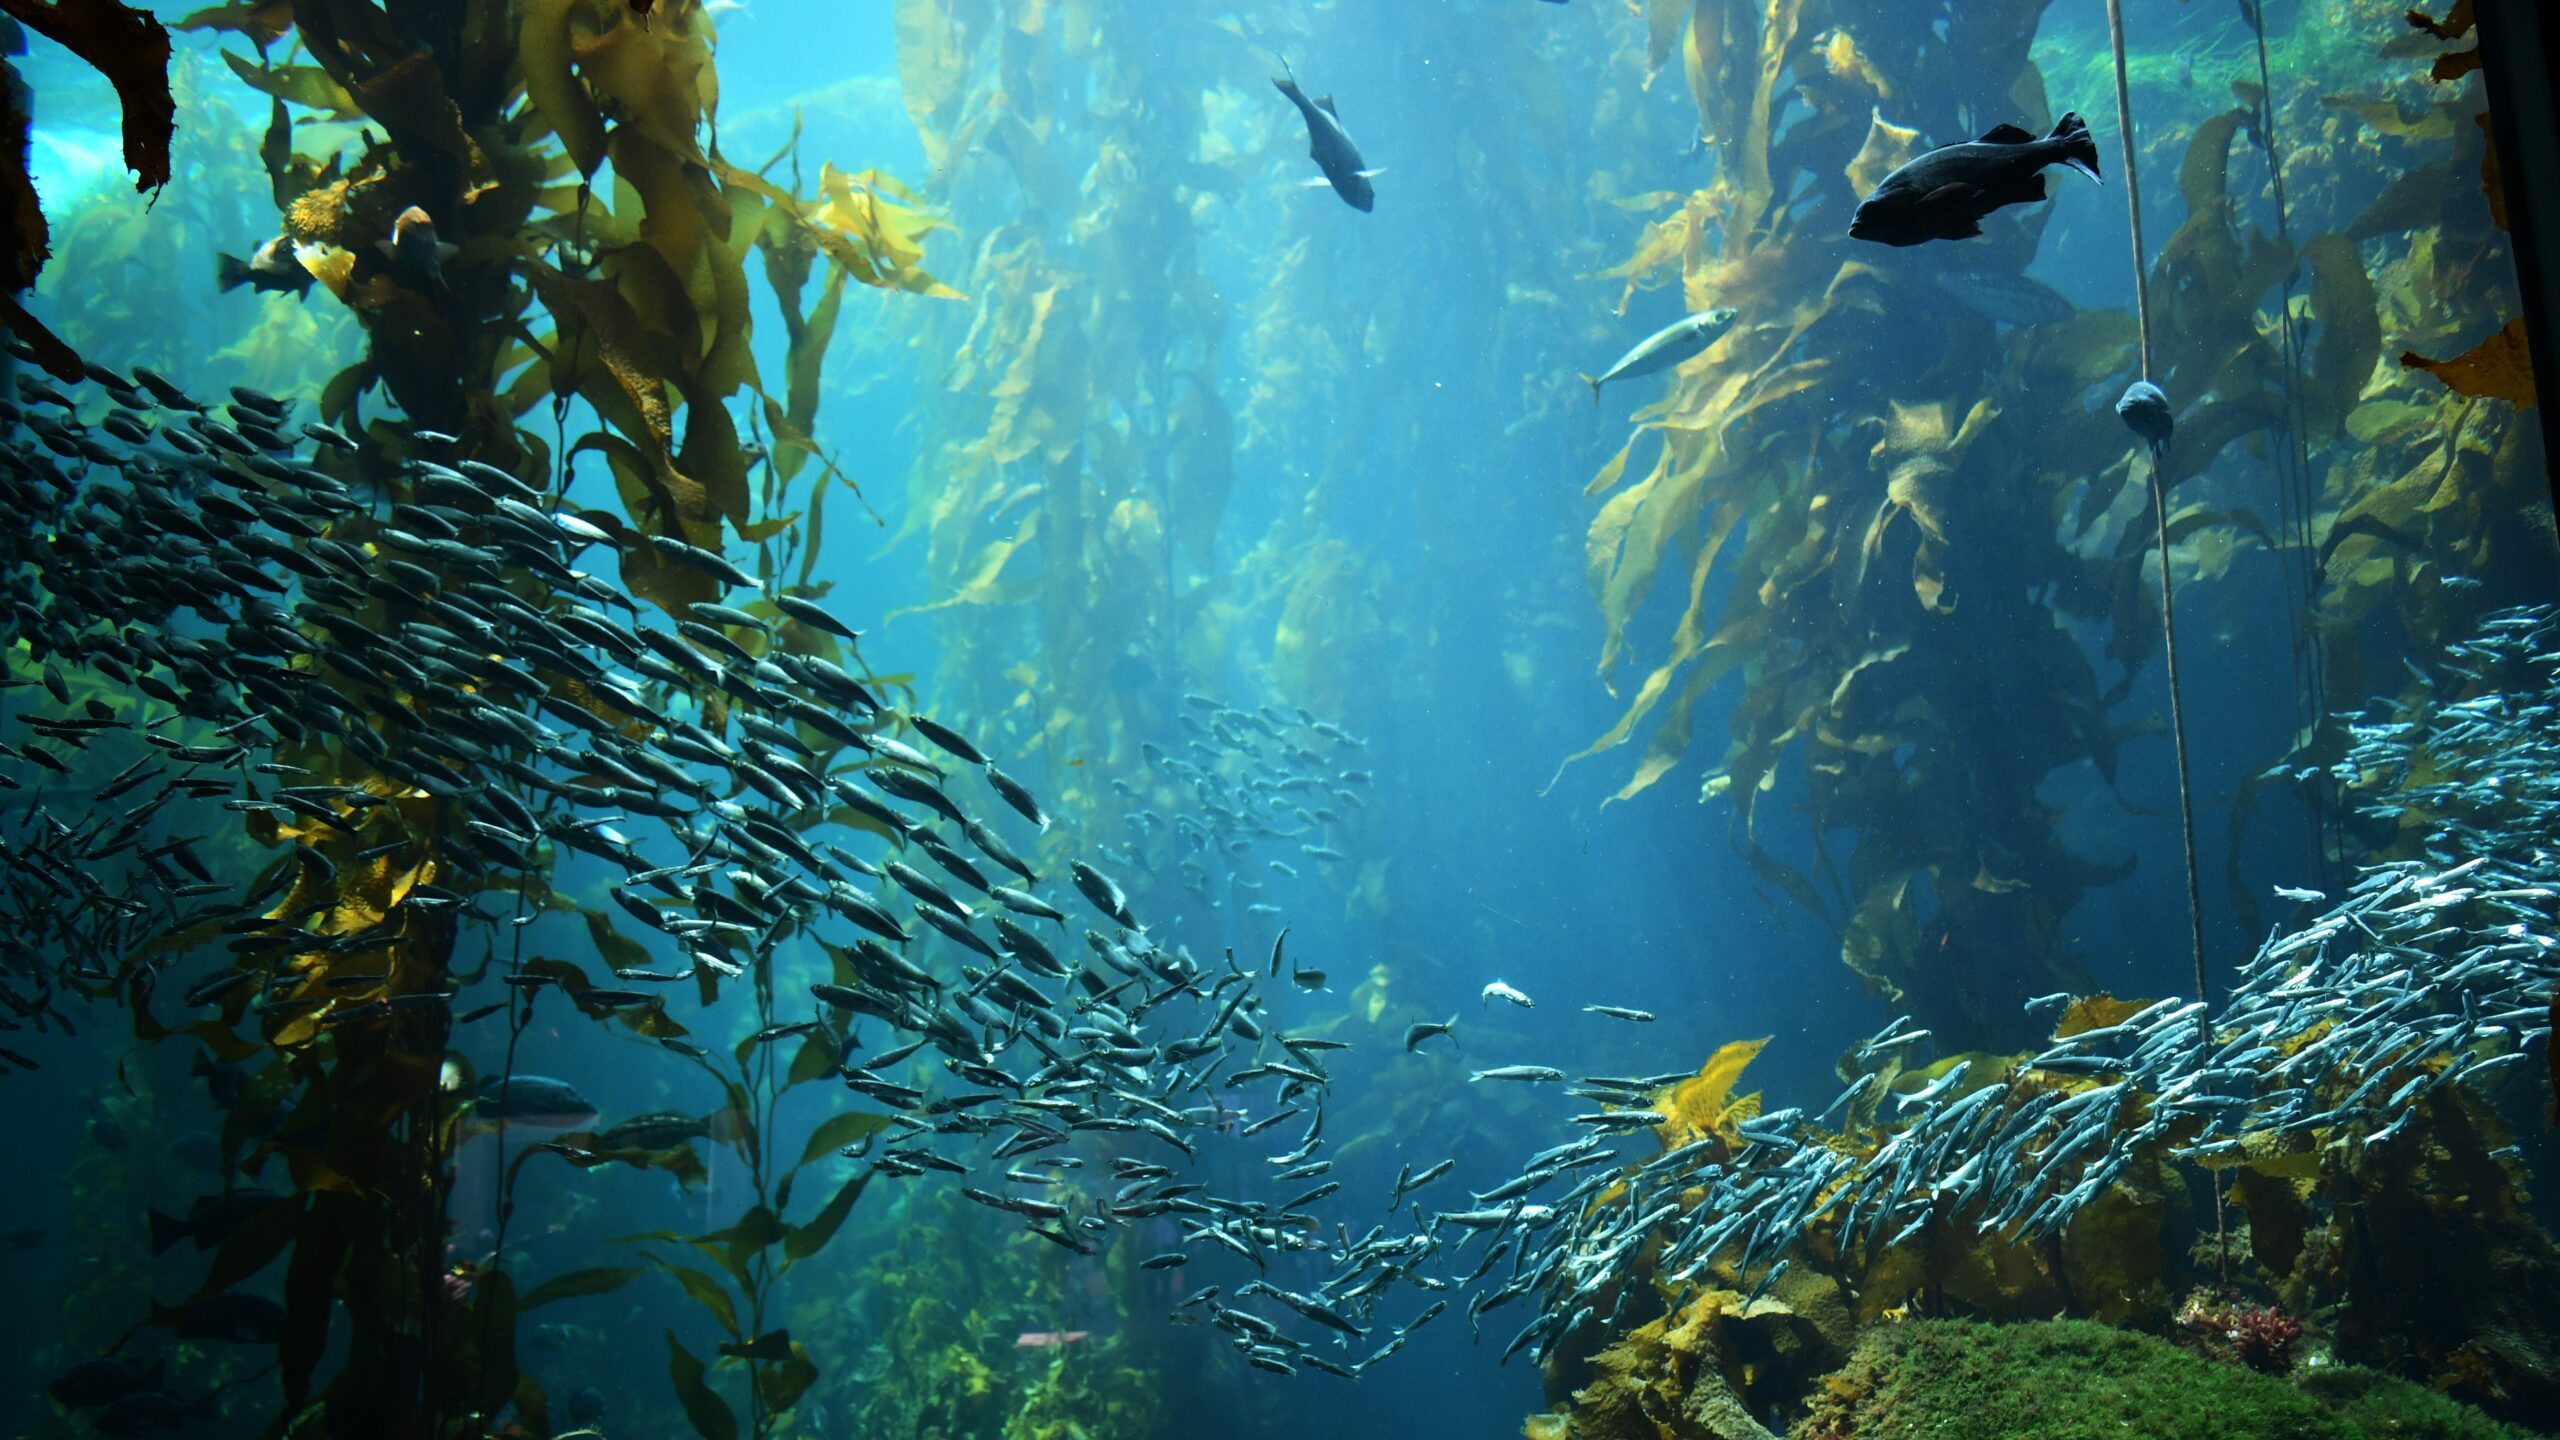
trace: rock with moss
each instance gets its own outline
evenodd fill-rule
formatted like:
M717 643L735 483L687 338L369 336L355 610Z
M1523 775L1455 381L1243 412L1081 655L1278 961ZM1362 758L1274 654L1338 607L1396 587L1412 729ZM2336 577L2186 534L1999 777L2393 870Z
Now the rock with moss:
M2511 1440L2534 1432L2494 1420L2459 1401L2421 1385L2360 1366L2304 1366L2293 1377L2299 1385L2367 1435L2402 1440Z
M1829 1281L1808 1275L1757 1301L1731 1290L1710 1291L1677 1313L1654 1320L1592 1356L1587 1379L1561 1398L1554 1412L1533 1418L1524 1430L1529 1440L1776 1440L1755 1417L1795 1394L1843 1356L1852 1321Z
M2531 1433L2496 1421L2416 1386L2360 1371L2314 1372L2308 1385L2199 1357L2154 1337L2079 1320L1995 1325L1965 1321L1919 1321L1873 1331L1816 1395L1810 1414L1791 1431L1793 1440L2116 1440L2126 1437L2211 1437L2215 1440L2521 1440Z

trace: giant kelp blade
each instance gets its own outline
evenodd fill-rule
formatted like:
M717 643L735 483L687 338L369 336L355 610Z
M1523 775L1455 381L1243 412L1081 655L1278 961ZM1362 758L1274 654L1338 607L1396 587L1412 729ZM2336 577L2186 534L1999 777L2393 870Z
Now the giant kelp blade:
M2300 254L2311 270L2311 311L2320 328L2305 381L2306 422L2319 439L2335 433L2356 405L2381 353L2382 327L2376 290L2355 244L2344 236L2324 233L2304 241Z
M203 1280L199 1284L200 1297L222 1292L262 1271L294 1241L306 1210L299 1195L293 1195L259 1209L223 1239Z
M472 1355L476 1363L460 1377L466 1398L480 1414L497 1413L518 1391L517 1332L519 1308L513 1280L506 1272L493 1270L480 1277L467 1320L474 1334Z
M560 139L581 174L592 176L605 159L606 129L603 116L575 71L576 20L588 7L586 0L527 0L521 9L520 58L528 98Z
M340 1270L350 1253L349 1212L363 1203L344 1196L320 1196L315 1199L308 1224L296 1235L284 1282L285 1327L277 1359L287 1400L297 1404L309 1391L311 1375L327 1347Z
M684 1348L671 1329L664 1333L669 1354L669 1376L688 1421L705 1440L737 1440L739 1432L735 1415L725 1400L707 1387L703 1364Z
M735 1303L727 1291L714 1277L703 1271L650 1256L663 1272L675 1281L685 1294L701 1306L733 1337L742 1336Z
M29 327L67 355L69 349L17 306L13 296L31 287L50 253L49 227L26 162L31 136L31 120L12 95L0 94L0 202L7 210L13 242L5 271L0 271L0 288L9 294L11 328L25 336ZM48 364L47 369L61 379L75 381L82 377L75 358L68 374Z
M9 97L0 96L0 208L6 209L13 243L0 274L0 321L29 348L38 364L49 374L65 382L81 380L83 372L79 355L19 303L18 294L31 286L49 255L49 228L26 163L31 120Z
M830 1241L848 1216L875 1171L864 1171L846 1182L819 1212L803 1224L789 1228L783 1240L783 1248L788 1259L795 1262L816 1254Z
M2523 409L2535 405L2536 390L2522 317L2517 317L2466 352L2445 360L2431 360L2412 350L2403 351L2397 363L2406 368L2421 369L2435 376L2458 395L2502 399Z
M799 1164L803 1166L890 1127L892 1123L889 1116L849 1110L830 1117L819 1125L805 1145Z
M900 98L925 147L928 167L938 175L953 161L953 129L968 93L970 56L991 18L983 6L965 7L981 13L964 16L963 7L922 0L894 0Z
M247 86L281 101L324 113L334 119L350 119L366 113L352 96L319 66L270 66L254 64L227 49L220 53L230 68Z
M1689 23L1693 0L1646 0L1645 14L1647 31L1645 84L1648 88L1679 45L1684 27Z
M136 176L136 190L157 190L169 183L176 108L168 77L171 47L166 27L146 10L109 0L0 0L0 10L73 52L105 76L115 88L122 110L123 159Z
M786 1353L758 1367L753 1380L759 1397L768 1412L788 1411L821 1376L804 1343L789 1340Z
M564 1273L523 1292L517 1303L517 1312L523 1313L566 1299L609 1293L648 1273L647 1267L625 1266L621 1267L595 1267Z

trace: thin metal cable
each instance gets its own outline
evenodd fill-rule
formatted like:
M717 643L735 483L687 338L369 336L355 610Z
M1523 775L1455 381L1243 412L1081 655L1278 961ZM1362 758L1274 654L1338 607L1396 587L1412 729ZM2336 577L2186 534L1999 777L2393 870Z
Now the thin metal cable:
M2165 447L2155 442L2150 448L2150 487L2159 565L2161 621L2184 859L2192 958L2197 1000L2208 999L2205 950L2201 922L2200 885L2187 744L2175 634L2173 584L2164 469ZM2151 321L2133 128L2131 117L2121 0L2106 0L2114 63L2119 129L2128 206L2132 265L2135 280L2142 380L2150 382L2152 362ZM2214 1182L2217 1254L2224 1288L2228 1287L2228 1252L2224 1194L2218 1170ZM2200 1043L2211 1049L2210 1010L2199 1017Z

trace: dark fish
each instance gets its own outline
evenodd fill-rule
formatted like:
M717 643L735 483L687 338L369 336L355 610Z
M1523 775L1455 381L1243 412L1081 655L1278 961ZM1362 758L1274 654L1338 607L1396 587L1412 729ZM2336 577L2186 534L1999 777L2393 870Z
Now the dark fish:
M989 763L988 758L971 742L957 732L921 714L909 714L910 723L926 738L945 751L965 762L983 766Z
M701 1119L675 1112L650 1112L620 1121L595 1134L598 1148L618 1150L633 1149L659 1151L707 1136L707 1127Z
M964 833L981 852L1028 883L1037 883L1037 875L1028 863L988 827L973 818L964 825Z
M992 763L982 764L982 771L990 785L1009 806L1044 832L1050 823L1031 792Z
M593 1427L608 1414L607 1398L595 1386L581 1387L570 1395L565 1406L565 1414L573 1426Z
M679 563L734 587L752 588L758 584L756 578L741 569L717 552L680 540L661 536L650 539L659 557Z
M1081 861L1071 862L1071 877L1078 891L1105 916L1130 929L1139 928L1127 909L1125 894L1111 878Z
M1454 1026L1457 1016L1446 1022L1421 1022L1409 1026L1405 1034L1404 1048L1407 1053L1414 1053L1419 1045L1436 1036L1449 1036L1454 1041Z
M2164 453L2172 440L2175 426L2174 410L2166 394L2159 386L2148 380L2136 379L2127 389L2117 403L2116 412L2126 425L2157 454Z
M245 285L256 291L305 295L316 279L295 254L294 242L280 234L260 244L246 260L219 252L216 257L218 290L227 293Z
M834 634L848 640L859 640L860 634L846 625L820 606L799 597L777 593L771 597L773 604L788 617L804 625Z
M243 1344L272 1345L283 1339L287 1314L281 1305L263 1297L230 1290L163 1313L161 1317L179 1338L217 1340Z
M216 1414L210 1395L186 1403L159 1390L144 1390L121 1396L98 1411L91 1421L98 1434L114 1437L130 1437L178 1431L191 1420L213 1418Z
M204 409L169 378L145 366L133 366L133 377L162 408L189 411L200 411Z
M1304 94L1283 57L1285 77L1274 77L1272 83L1301 113L1309 130L1310 154L1336 193L1355 209L1369 213L1375 204L1371 178L1381 172L1367 168L1356 146L1340 121L1331 95L1312 101Z
M192 1240L198 1252L215 1248L249 1217L295 1197L261 1189L242 1189L196 1198L183 1219L154 1208L146 1212L154 1254L163 1253L181 1240Z
M166 1358L156 1359L147 1367L113 1356L72 1365L49 1383L48 1390L57 1402L72 1409L94 1408L139 1391L157 1388L165 1380Z
M1854 238L1895 246L1915 245L1938 239L1958 239L1981 235L1981 221L1999 208L2046 199L2042 169L2060 163L2099 179L2098 153L2086 125L2077 114L2067 114L2041 139L2014 125L2000 124L1977 140L1943 146L1920 155L1886 176L1858 208L1847 233Z
M597 1109L567 1082L539 1075L491 1076L480 1085L473 1108L478 1116L549 1128L569 1129L585 1127L596 1118Z
M432 218L423 208L412 205L396 217L391 237L376 242L376 248L396 265L426 279L439 287L443 285L442 264L458 253L458 247L440 241Z

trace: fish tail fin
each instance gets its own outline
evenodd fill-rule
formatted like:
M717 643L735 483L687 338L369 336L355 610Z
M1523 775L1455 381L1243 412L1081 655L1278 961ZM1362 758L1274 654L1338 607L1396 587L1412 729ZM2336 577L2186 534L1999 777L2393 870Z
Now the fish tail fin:
M226 253L216 253L217 285L220 293L229 293L248 283L251 274L249 264L240 258Z
M1581 373L1577 376L1591 389L1593 407L1597 410L1601 400L1601 391L1602 381L1586 373Z
M1296 100L1301 98L1301 93L1294 77L1294 70L1285 55L1276 55L1284 74L1272 78L1272 83L1282 94Z
M2084 120L2076 113L2068 113L2059 120L2048 137L2062 145L2061 163L2103 183L2096 145Z
M148 1221L152 1251L155 1255L164 1253L187 1233L185 1222L155 1207L148 1211Z

